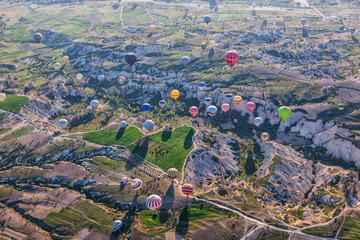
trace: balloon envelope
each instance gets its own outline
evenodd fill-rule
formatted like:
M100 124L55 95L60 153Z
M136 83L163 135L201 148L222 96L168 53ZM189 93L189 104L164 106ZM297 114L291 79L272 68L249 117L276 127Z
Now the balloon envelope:
M121 228L123 224L120 220L115 220L117 221L114 221L112 228L112 232L116 232L121 229Z
M305 19L301 19L300 21L303 26L306 24L307 20Z
M92 100L90 103L91 107L96 108L98 107L99 103L97 100Z
M118 80L119 84L123 85L125 82L125 77L121 76L118 78Z
M99 81L103 81L105 79L104 75L99 75L98 78Z
M354 34L356 31L356 29L354 28L350 28L349 30L351 34Z
M60 69L61 65L60 63L55 63L53 66L56 70Z
M136 53L128 53L125 55L125 59L126 63L127 63L131 66L136 62L137 58L135 54Z
M61 128L66 128L68 125L68 121L65 119L60 119L58 123Z
M187 196L189 196L193 191L193 186L190 184L184 184L182 187L182 192Z
M246 106L249 111L252 112L255 108L256 107L255 103L251 102L248 102Z
M225 95L226 99L231 101L233 99L233 95L231 94L227 94Z
M190 57L186 56L182 56L184 57L181 57L180 62L185 66L189 64L191 60Z
M232 51L228 51L225 55L225 59L226 61L230 66L231 67L232 67L238 62L239 58L239 53L237 51L231 50Z
M123 177L121 180L121 184L126 184L127 183L129 179L127 177Z
M292 111L289 107L285 106L283 106L278 109L278 113L280 117L283 121L285 121L291 116L292 112Z
M204 17L204 21L207 25L211 20L211 17L208 15Z
M234 96L233 100L235 104L240 104L242 100L242 97L238 95Z
M146 200L146 205L150 210L155 211L156 211L161 207L162 203L162 202L161 198L157 195L150 195Z
M178 175L178 173L177 169L174 168L170 168L167 173L168 174L168 178L173 179L175 179Z
M6 94L2 93L0 93L0 102L4 102L6 98Z
M127 122L125 121L121 121L120 124L121 129L122 128L126 128L127 126Z
M228 103L224 103L225 104L222 104L221 108L225 114L226 113L230 110L230 105Z
M179 96L180 94L181 93L177 90L173 90L171 93L171 97L176 100Z
M83 75L80 73L76 75L76 79L78 80L82 80L83 79Z
M154 124L155 123L151 120L146 120L143 125L144 125L144 128L150 131L152 128L153 130Z
M67 62L69 61L69 57L68 56L64 56L63 59L66 63Z
M209 106L208 105L207 112L210 116L215 116L217 112L217 107L213 105Z
M135 191L136 191L140 190L142 186L142 181L139 179L134 179L133 181L132 179L131 186Z
M204 102L208 107L212 102L212 99L210 98L206 98L205 97Z
M267 141L269 138L270 137L268 133L264 132L261 134L261 138L263 141Z
M166 101L164 100L160 100L159 103L158 103L161 108L164 108L166 105Z
M345 106L344 104L339 104L338 107L339 110L344 110Z
M194 118L196 116L198 112L198 108L195 106L193 106L189 108L189 112Z
M40 43L42 39L42 35L39 33L35 33L33 36L34 41L38 43Z
M258 126L257 127L261 125L263 123L263 119L260 117L256 117L254 120L254 125Z
M142 110L145 111L150 111L151 109L151 105L148 103L144 103L142 106Z
M202 90L206 87L206 84L203 82L199 82L201 83L198 83L198 87L201 91Z
M155 29L156 28L155 25L150 25L150 29L152 33Z

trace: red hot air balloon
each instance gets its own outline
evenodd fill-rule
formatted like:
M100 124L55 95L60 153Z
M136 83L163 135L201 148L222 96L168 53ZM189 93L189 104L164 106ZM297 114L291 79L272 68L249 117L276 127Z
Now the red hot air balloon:
M231 67L232 67L238 62L239 58L239 53L237 51L231 50L232 51L228 51L225 55L225 59L226 61L230 66Z
M189 108L189 112L194 118L196 116L198 112L198 108L195 106L193 106Z
M249 111L252 112L255 108L256 107L255 103L251 102L248 102L246 106Z
M230 109L230 105L228 103L224 103L224 105L223 103L221 107L223 111L225 113L227 113Z

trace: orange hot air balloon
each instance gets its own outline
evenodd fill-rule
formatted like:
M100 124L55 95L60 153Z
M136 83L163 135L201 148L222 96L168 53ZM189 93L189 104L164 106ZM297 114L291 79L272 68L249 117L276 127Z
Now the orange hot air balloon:
M181 93L177 90L173 90L171 93L171 97L176 100L179 96L180 94Z
M198 108L195 106L193 106L189 108L189 112L194 118L196 116L198 112Z
M69 57L68 56L64 56L63 58L64 62L68 62L69 61Z
M242 97L238 95L234 96L233 100L235 104L240 104L242 100Z

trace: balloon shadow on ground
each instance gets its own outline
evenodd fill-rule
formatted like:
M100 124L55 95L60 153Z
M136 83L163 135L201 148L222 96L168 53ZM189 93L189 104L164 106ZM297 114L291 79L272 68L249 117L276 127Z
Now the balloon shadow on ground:
M152 37L153 36L153 32L152 32L148 34L147 37L148 38Z
M159 218L159 222L162 223L166 223L168 220L170 216L168 210L163 208L160 209Z
M191 129L185 138L184 143L184 148L186 149L190 149L192 147L193 143L194 129Z
M161 138L162 142L166 142L167 141L171 138L172 132L173 131L163 131L162 137Z
M176 227L175 232L183 236L185 236L188 231L189 223L189 218L190 212L188 206L187 206L185 207L184 207L179 217L179 222Z
M131 153L132 155L127 159L125 167L125 170L128 171L132 170L134 167L138 167L142 163L145 158L148 151L149 140L147 138L143 138L138 141L137 142L134 148Z
M124 133L126 128L122 128L122 126L117 133L117 134L115 139L118 140L122 137Z
M172 183L169 187L166 193L163 198L163 203L162 208L168 209L172 209L174 201L174 197L175 193L174 184Z
M124 188L125 188L126 184L120 184L119 188L121 192Z
M352 39L354 43L359 44L359 41L356 37L352 36Z

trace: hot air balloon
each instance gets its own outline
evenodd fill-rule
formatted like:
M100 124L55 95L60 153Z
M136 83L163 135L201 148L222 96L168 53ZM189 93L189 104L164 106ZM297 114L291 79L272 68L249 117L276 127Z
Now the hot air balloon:
M144 103L142 106L142 110L146 112L151 110L151 105L148 103Z
M278 113L280 117L284 122L291 116L292 112L292 111L289 107L285 106L283 106L278 109Z
M173 179L175 179L178 175L178 173L177 169L174 168L170 168L167 173L168 174L168 178Z
M204 101L205 105L209 106L210 104L211 106L212 100L211 98L210 98L205 98Z
M239 53L237 51L231 50L232 51L228 51L225 55L225 59L226 61L230 66L231 67L232 67L238 62L239 58Z
M152 128L153 130L154 124L155 123L151 120L146 120L143 125L145 129L147 129L149 132Z
M61 64L60 63L56 63L53 65L54 69L59 70L61 68Z
M126 63L127 63L131 66L136 62L137 58L135 54L136 53L128 53L125 55L125 59Z
M171 93L171 97L175 100L179 97L180 93L178 90L173 90Z
M101 82L105 79L105 76L103 75L99 75L98 77L98 81L102 81Z
M151 210L155 212L156 211L161 207L162 203L162 202L161 198L157 195L150 195L146 200L146 206Z
M64 62L68 62L69 61L69 57L68 56L64 56L63 58Z
M122 85L125 83L125 77L121 76L118 78L118 81L121 86Z
M136 191L140 190L142 186L142 181L139 179L135 179L131 181L131 187Z
M79 72L76 76L77 81L78 80L82 80L83 79L83 75L80 73Z
M182 56L184 57L181 57L180 61L182 65L183 64L185 66L187 66L191 61L190 57L186 56Z
M339 111L340 110L344 110L345 106L345 105L340 103L338 106Z
M300 21L301 25L305 26L304 25L306 24L307 20L305 19L301 19Z
M184 184L182 187L182 192L188 197L193 191L193 186L190 184Z
M127 126L127 122L125 121L121 121L120 124L121 129L122 128L126 128Z
M320 90L326 95L328 94L328 88L326 87L324 87Z
M190 8L185 8L185 12L188 13L189 9Z
M68 121L65 119L60 119L58 123L61 128L66 128L68 125Z
M230 109L230 105L227 103L225 103L221 105L221 108L224 113L227 113Z
M198 112L198 108L195 106L193 106L189 108L189 112L194 118L196 116Z
M211 117L212 117L216 115L217 111L217 107L213 105L209 106L208 105L207 112Z
M261 138L263 141L267 141L269 138L270 137L268 133L264 132L261 134Z
M33 36L34 41L38 43L40 43L42 39L42 35L39 33L35 33Z
M258 127L263 123L263 119L261 117L257 117L255 118L254 119L254 125Z
M256 107L255 103L251 102L248 102L246 106L249 111L252 112L255 108Z
M238 95L234 96L233 100L235 104L240 104L242 100L242 97Z
M99 103L97 100L92 100L90 103L91 107L94 109L96 109L98 107Z
M161 108L164 108L166 105L166 101L164 100L160 100L158 104Z
M127 177L124 177L121 179L121 183L122 185L126 184L129 180Z
M198 83L198 87L201 91L202 90L206 87L206 84L203 82L199 82L201 83Z
M353 34L356 32L356 29L354 28L350 28L349 31L352 35Z
M4 102L6 98L6 94L4 93L0 93L0 102Z
M114 221L112 228L112 232L116 232L121 229L121 228L123 225L123 223L119 220L115 220L117 221Z
M152 33L155 29L156 28L155 25L150 25L150 29Z
M206 46L208 42L205 40L202 42L202 46L205 47Z
M226 94L225 96L227 100L231 101L233 99L233 95L231 94Z
M204 18L204 22L207 24L211 21L211 17L208 15L207 14Z

